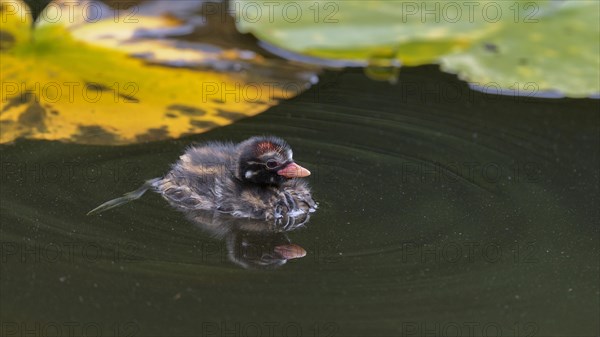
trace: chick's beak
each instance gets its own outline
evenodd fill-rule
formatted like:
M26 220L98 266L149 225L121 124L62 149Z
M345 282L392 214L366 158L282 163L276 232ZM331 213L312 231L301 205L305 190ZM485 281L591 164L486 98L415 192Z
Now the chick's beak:
M290 163L285 167L277 172L277 174L283 176L287 178L297 178L310 176L311 172L305 168L295 163Z

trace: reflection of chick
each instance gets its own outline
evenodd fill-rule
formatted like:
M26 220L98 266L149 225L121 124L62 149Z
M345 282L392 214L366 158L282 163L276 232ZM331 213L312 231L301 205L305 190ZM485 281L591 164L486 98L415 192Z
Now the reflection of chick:
M212 210L238 217L268 220L282 218L295 217L312 212L317 208L306 183L299 178L307 177L311 173L293 161L291 147L282 139L274 137L253 137L239 144L214 142L199 146L190 147L165 177L150 180L138 190L128 193L123 197L106 202L89 213L98 213L138 198L148 189L153 189L158 192L174 206L182 210Z
M305 257L306 251L301 247L291 243L286 234L280 231L273 231L271 223L262 220L238 218L229 215L207 211L186 211L186 217L196 225L212 235L225 241L227 249L228 257L231 261L245 268L256 269L262 269L275 268L285 264L287 260Z

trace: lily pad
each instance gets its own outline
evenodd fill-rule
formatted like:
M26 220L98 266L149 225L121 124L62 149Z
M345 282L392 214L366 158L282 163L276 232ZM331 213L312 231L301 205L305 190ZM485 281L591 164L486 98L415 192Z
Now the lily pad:
M502 29L492 34L463 52L446 56L441 59L441 68L446 71L456 73L464 80L476 83L491 93L496 93L500 90L532 96L547 92L557 92L555 96L584 97L600 94L600 1L570 1L557 3L539 9L532 4L525 11L525 6L521 7L523 15L514 22L503 24Z
M473 41L494 30L494 26L488 25L482 20L450 20L424 15L421 3L404 1L374 0L367 1L359 0L329 1L331 0L274 2L267 0L232 0L238 29L243 32L252 33L260 39L281 48L315 57L369 62L372 58L379 60L385 56L392 62L398 60L404 65L419 65L434 61L441 55L466 48ZM456 7L437 2L429 5L431 9L444 7L446 15L451 17L460 16L459 11L467 10L461 5Z
M357 1L353 0L335 1L324 0L280 2L247 0L236 0L231 2L236 12L237 26L241 31L251 33L275 48L312 57L341 61L353 66L362 65L367 69L367 74L384 67L413 66L438 62L445 71L455 73L476 86L498 88L495 92L532 95L542 92L553 92L572 97L586 97L600 93L599 37L600 33L600 1L491 1L469 2L424 2L389 0Z
M114 22L114 15L97 21L50 21L51 15L44 11L33 27L27 5L19 0L0 0L2 20L0 35L2 42L0 72L2 91L0 106L0 143L6 143L21 138L56 140L92 144L123 144L171 138L203 132L261 112L283 99L290 98L306 89L310 83L305 77L285 80L238 71L223 71L209 66L218 59L261 64L265 61L256 55L246 53L243 61L238 54L226 51L206 52L200 49L180 48L172 41L163 39L156 40L139 38L140 34L153 30L178 29L184 24L174 18L137 15L135 23ZM164 66L158 61L176 61L180 59L205 60L196 68ZM124 27L129 27L131 33L119 40L101 38L122 33ZM151 60L131 56L152 54L153 49L161 51ZM60 8L67 2L55 2L47 10ZM79 12L84 9L80 2L74 12Z

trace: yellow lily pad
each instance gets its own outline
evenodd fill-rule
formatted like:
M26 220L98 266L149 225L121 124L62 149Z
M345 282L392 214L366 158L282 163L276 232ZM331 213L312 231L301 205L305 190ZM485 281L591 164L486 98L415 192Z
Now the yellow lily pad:
M76 38L72 32L80 29L88 34L97 26L96 36L113 32L119 24L110 25L111 18L91 23L83 23L69 27L63 22L50 23L44 20L44 12L33 28L26 4L19 0L1 0L3 24L0 33L2 43L0 68L2 92L0 107L0 142L5 143L21 138L54 140L92 144L123 144L179 137L183 135L199 133L228 124L243 117L256 115L283 99L292 97L308 87L308 83L301 80L284 81L240 72L217 71L206 67L196 69L168 67L150 63L128 55L143 50L120 48L120 44L96 46L85 40L85 33ZM138 17L144 27L176 26L180 23L174 19L148 18ZM143 44L147 50L155 48L167 50L166 42L146 40ZM161 57L177 57L177 48L172 48ZM261 58L256 56L252 61L260 64ZM194 56L203 58L198 50Z

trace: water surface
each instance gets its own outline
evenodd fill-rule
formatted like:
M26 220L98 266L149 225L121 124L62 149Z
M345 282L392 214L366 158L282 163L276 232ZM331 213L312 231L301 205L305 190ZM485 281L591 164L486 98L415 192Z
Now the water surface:
M488 95L469 91L467 85L431 66L402 70L398 85L371 81L359 69L325 74L318 85L298 97L281 104L260 115L210 132L181 139L114 147L24 140L2 146L1 233L2 249L0 299L3 335L24 331L24 327L52 334L54 324L64 333L72 326L76 335L101 331L101 336L191 336L252 335L351 336L483 336L586 336L598 334L599 301L598 230L599 101L595 100L547 100ZM307 255L270 271L245 269L228 260L224 243L186 220L157 195L148 195L138 201L91 218L85 214L100 203L138 187L144 180L162 175L190 143L211 140L241 140L257 134L276 134L291 143L296 160L314 173L309 179L320 207L307 226L287 234L291 241L307 250Z

